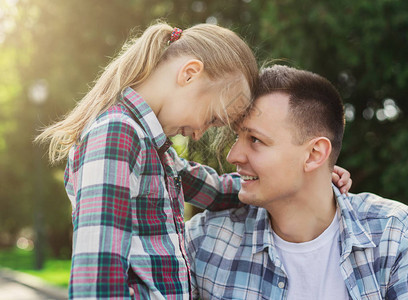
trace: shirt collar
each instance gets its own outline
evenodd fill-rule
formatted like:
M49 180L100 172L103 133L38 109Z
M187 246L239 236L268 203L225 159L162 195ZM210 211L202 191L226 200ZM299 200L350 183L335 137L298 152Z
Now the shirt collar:
M274 261L277 266L281 267L282 263L280 259L276 249L272 231L271 222L270 224L269 214L266 209L258 207L255 211L256 211L256 215L255 219L252 219L253 223L250 227L247 221L247 229L252 230L249 232L253 232L252 241L252 254L258 253L264 251L264 249L268 249L268 254L272 261Z
M247 232L253 232L252 241L252 254L255 254L264 251L264 249L268 249L268 254L270 258L274 263L278 267L283 268L282 262L276 249L272 231L271 222L270 224L269 214L266 209L259 207L255 210L256 214L255 218L247 218L247 222L246 226ZM249 219L252 224L249 224L248 219Z
M154 146L158 149L159 152L165 152L171 145L170 140L166 136L161 125L158 120L156 116L150 107L143 99L140 95L131 88L127 87L120 96L120 100L137 118L143 130L145 131L152 141Z
M341 256L345 259L351 251L353 247L365 248L369 248L376 247L376 245L373 241L369 232L366 231L360 221L355 210L351 203L353 198L345 194L341 194L338 188L333 185L333 190L335 194L337 202L337 207L338 215L341 216L340 223L340 235L342 247Z
M269 219L269 215L266 209L259 207L256 210L256 214L255 219L251 218L247 218L246 224L247 230L253 231L252 242L252 253L255 253L263 251L266 248L273 245L272 228Z
M337 187L333 186L333 190L335 194L337 202L337 214L339 217L341 241L342 243L342 251L341 255L345 258L351 251L353 246L355 247L366 248L376 247L369 233L365 230L358 217L356 212L351 204L351 198L345 194L341 194ZM247 225L247 230L252 230L253 234L252 239L252 253L262 252L265 248L270 247L272 256L276 256L275 247L272 234L272 229L269 220L268 212L263 208L257 207L255 218L247 218L246 227Z

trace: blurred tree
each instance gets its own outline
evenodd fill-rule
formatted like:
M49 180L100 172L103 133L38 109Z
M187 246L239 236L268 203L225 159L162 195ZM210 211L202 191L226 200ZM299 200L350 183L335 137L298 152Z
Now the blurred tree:
M316 72L328 78L338 86L346 103L348 122L343 150L339 163L350 170L354 180L353 191L367 190L402 201L408 201L408 192L403 188L408 174L408 132L407 119L403 117L408 108L405 98L408 82L408 35L408 2L393 0L370 1L366 0L313 1L277 0L273 1L229 0L222 1L166 0L81 0L59 1L35 0L0 0L0 158L0 243L10 243L22 228L33 226L34 197L40 188L35 180L37 158L31 141L38 132L37 123L48 124L68 112L87 91L99 72L119 50L128 36L141 31L157 18L164 18L172 24L185 28L196 23L207 22L229 27L245 38L255 50L259 60L283 58L287 64ZM46 156L39 160L43 170L41 179L44 187L42 205L45 226L44 231L53 254L57 256L69 256L71 235L70 205L62 184L64 166L48 167ZM213 136L207 133L199 143L191 142L184 154L187 158L198 160L218 168L217 162L207 147ZM30 88L39 80L47 85L47 102L42 106L40 119L29 99ZM235 169L223 161L224 171Z
M251 1L252 14L258 16L252 19L259 20L255 43L259 49L259 55L264 59L284 59L285 64L313 71L326 77L338 87L346 104L346 114L347 124L343 149L338 163L351 171L354 181L352 191L370 191L408 203L408 192L404 187L408 174L408 156L405 150L408 140L408 120L403 116L408 110L408 103L405 99L408 91L408 2L384 0L372 1L360 0L356 1L342 0L336 2L319 0L315 1L275 0L277 1Z
M0 24L10 24L6 29L0 30L0 65L2 69L0 77L0 91L2 106L0 113L0 184L2 192L0 196L0 232L9 239L3 243L9 244L14 241L20 229L33 226L36 207L35 196L41 194L41 218L44 223L44 232L47 237L53 254L57 256L66 256L70 254L71 233L70 206L63 185L63 166L49 167L43 148L44 158L35 157L36 152L32 141L39 129L39 124L48 124L68 112L87 91L101 69L119 50L133 28L137 30L145 27L156 17L157 9L152 9L148 1L110 1L106 0L53 2L41 0L2 1L0 9ZM39 117L34 106L29 100L30 88L39 81L44 82L47 88L47 101L41 108L41 117ZM41 179L44 191L40 193L41 188L37 183L39 158L42 166ZM172 2L155 5L164 7Z
M39 129L38 124L46 125L66 114L88 90L93 81L101 70L120 49L125 40L131 35L137 34L158 18L163 18L169 22L181 27L203 22L222 22L232 24L231 19L248 4L244 2L227 1L221 5L218 1L164 0L145 0L117 1L103 0L51 2L46 0L1 0L0 6L0 40L0 66L3 71L0 75L0 91L2 108L0 112L0 193L0 235L9 237L5 244L9 244L13 242L22 228L33 226L36 206L40 206L40 213L48 243L54 255L64 255L69 254L71 235L70 205L63 187L63 166L48 167L47 156L39 158L32 142ZM40 115L30 100L30 89L41 81L47 88L47 102L41 106ZM41 175L41 185L34 179ZM41 199L40 203L36 203L37 194Z

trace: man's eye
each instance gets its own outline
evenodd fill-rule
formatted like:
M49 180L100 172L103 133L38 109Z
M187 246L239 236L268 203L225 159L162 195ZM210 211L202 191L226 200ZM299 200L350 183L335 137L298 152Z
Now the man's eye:
M262 142L260 140L253 136L250 137L252 143L257 143Z

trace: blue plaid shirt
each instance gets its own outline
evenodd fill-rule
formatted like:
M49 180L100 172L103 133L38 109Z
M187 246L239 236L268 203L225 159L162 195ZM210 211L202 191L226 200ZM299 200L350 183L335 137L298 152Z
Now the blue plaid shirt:
M286 299L289 286L289 282L274 244L271 227L266 209L252 206L216 212L207 211L194 217L187 225L187 250L191 264L194 297L204 299ZM339 264L350 299L408 299L408 207L398 202L385 199L369 193L343 195L333 186L337 198L340 229L340 245L341 255Z

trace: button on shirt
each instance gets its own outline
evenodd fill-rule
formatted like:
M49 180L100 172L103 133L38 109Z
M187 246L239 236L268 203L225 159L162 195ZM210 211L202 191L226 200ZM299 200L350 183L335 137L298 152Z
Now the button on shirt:
M264 208L245 206L238 209L232 209L220 212L206 212L196 215L187 224L187 250L191 263L193 294L195 298L208 299L287 299L289 282L275 244L267 212ZM408 207L400 203L367 193L343 195L333 186L337 201L337 213L340 217L340 253L339 268L350 298L355 299L408 299Z
M183 213L185 200L200 207L218 210L239 205L237 195L240 185L239 176L234 174L219 176L213 169L180 159L169 144L161 126L153 112L144 100L132 88L127 88L116 105L101 115L83 131L80 142L71 149L65 172L65 186L72 205L73 235L73 248L72 265L69 290L69 297L77 299L129 299L129 285L135 290L135 299L190 299L190 270L185 249ZM137 123L131 116L138 117Z

